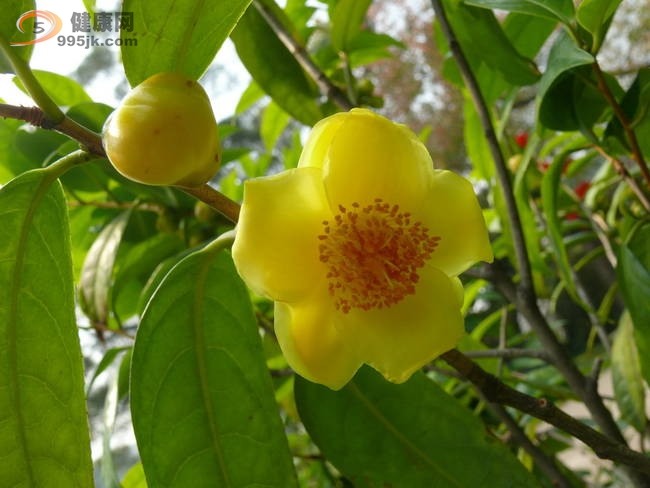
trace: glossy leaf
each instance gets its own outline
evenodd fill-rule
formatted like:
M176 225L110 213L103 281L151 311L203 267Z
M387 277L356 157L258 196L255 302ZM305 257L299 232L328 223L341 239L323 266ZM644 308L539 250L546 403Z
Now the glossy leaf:
M48 170L34 170L14 179L0 190L0 393L0 486L34 488L42 486L53 486L86 488L92 485L92 469L84 392L82 356L76 326L70 245L66 204L61 187Z
M634 327L627 311L621 318L612 346L612 383L616 400L621 412L621 417L639 432L644 433L647 422L645 412L645 392L638 351L634 339Z
M109 311L109 297L113 280L113 271L118 249L131 214L131 209L121 213L101 230L87 254L84 263L81 273L79 287L81 308L90 319L101 324L108 325Z
M312 125L322 118L322 113L316 101L319 92L308 78L294 57L279 39L260 14L255 8L249 8L241 19L231 36L240 59L255 81L282 109L301 122L307 125Z
M337 392L297 377L295 383L295 397L300 417L312 438L326 457L357 487L390 486L394 488L435 487L439 488L480 486L501 487L534 487L539 485L510 452L493 437L488 435L482 423L457 401L421 373L416 373L407 383L396 385L388 382L368 367L363 367L346 387Z
M34 0L4 0L2 8L3 21L0 24L0 37L4 38L8 43L15 42L27 42L35 37L29 30L33 25L33 19L25 21L24 25L25 33L21 33L16 26L16 22L22 14L30 11L36 8ZM23 46L10 46L25 62L30 60L33 49L33 45L27 45ZM14 71L4 55L0 53L0 73L10 73Z
M296 486L291 460L275 400L247 290L237 275L229 254L208 247L187 257L174 267L155 292L144 313L134 345L131 374L131 407L134 429L149 487L242 487L257 486L287 488Z
M621 290L625 303L629 311L634 327L636 343L641 361L641 368L646 382L650 382L650 302L648 298L650 294L650 251L647 244L650 237L650 224L637 231L631 239L620 247L618 258L618 267L617 272Z
M66 76L51 72L39 70L33 70L33 73L39 83L57 105L65 107L70 107L78 104L92 102L92 100L81 85L72 79ZM14 82L18 88L27 93L21 81L16 77Z
M250 3L250 0L230 0L226 2L206 2L199 0L124 0L121 10L125 12L133 12L133 31L122 30L122 38L137 38L137 45L129 45L125 42L121 48L122 58L126 75L131 86L137 85L152 75L161 72L180 72L196 80L200 78L212 61L220 47L231 32Z
M334 7L331 17L331 29L330 36L333 47L339 51L348 52L351 43L360 32L362 24L372 0L340 0Z
M465 0L466 4L492 9L496 9L543 17L570 25L575 14L574 7L572 0Z

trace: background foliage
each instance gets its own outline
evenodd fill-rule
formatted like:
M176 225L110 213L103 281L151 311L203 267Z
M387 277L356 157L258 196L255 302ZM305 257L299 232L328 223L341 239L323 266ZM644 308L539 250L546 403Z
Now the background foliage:
M474 268L464 275L467 336L458 348L506 385L530 396L530 409L512 398L520 398L451 361L436 361L403 385L392 385L365 368L339 393L292 376L273 337L271 303L250 295L235 272L227 248L232 223L212 199L175 188L148 187L123 179L104 158L96 136L113 107L94 102L84 86L107 66L106 48L96 48L75 74L29 70L32 47L10 47L21 35L14 20L39 4L29 0L9 0L0 23L0 69L33 98L39 113L2 103L0 129L0 486L158 487L167 486L266 486L283 487L647 486L649 469L643 454L647 431L646 390L650 372L650 172L650 80L647 2L595 0L464 0L388 2L384 0L288 0L280 5L268 0L218 2L126 0L115 9L133 13L137 45L121 47L117 94L162 70L182 71L217 92L215 56L228 37L251 78L232 115L219 123L224 146L223 167L210 185L234 201L241 201L243 180L296 166L306 129L323 117L354 106L367 106L416 129L439 165L467 174L481 197L497 260L494 265ZM132 430L138 443L123 454L113 433ZM544 417L549 402L569 411L575 418ZM629 443L639 456L618 456ZM605 439L595 438L581 426L601 430ZM95 2L83 2L92 14Z

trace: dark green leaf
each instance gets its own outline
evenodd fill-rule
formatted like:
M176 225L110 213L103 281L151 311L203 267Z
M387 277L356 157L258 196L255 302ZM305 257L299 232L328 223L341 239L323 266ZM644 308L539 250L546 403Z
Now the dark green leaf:
M0 119L0 186L14 177L28 170L37 168L41 166L43 160L36 160L27 156L20 149L17 144L16 136L24 122L12 119Z
M537 482L507 449L485 431L485 427L472 413L421 373L416 373L407 383L396 385L388 382L368 367L364 367L344 389L336 392L298 377L295 384L296 401L300 416L311 437L329 461L358 487L377 487L390 486L394 488L433 487L439 488L454 487L527 488L539 486Z
M8 43L17 42L27 42L34 38L33 31L33 19L24 21L23 28L27 32L23 33L18 30L16 23L21 15L36 8L35 0L4 0L2 8L2 13L3 19L0 23L0 37L4 38ZM26 45L24 46L10 46L24 61L28 62L31 56L33 49L33 45ZM13 70L5 56L0 53L0 73L11 73Z
M79 286L80 298L80 304L84 312L93 322L108 325L109 303L109 296L113 279L113 269L119 246L127 224L131 215L130 209L121 213L101 230L87 254L81 273Z
M137 45L122 44L121 50L124 67L129 82L133 87L154 74L161 72L180 72L194 79L198 79L205 71L249 4L251 0L233 0L218 2L207 2L200 0L124 0L121 10L125 12L133 12L133 32L122 31L122 38L137 38Z
M92 100L80 84L66 76L51 72L39 70L33 70L33 73L39 83L45 91L54 101L58 106L70 107L78 104L92 102ZM27 92L19 78L15 77L13 80L17 87L27 94Z
M255 8L249 8L231 35L240 59L258 85L285 111L301 122L307 125L313 125L323 117L316 101L318 92L315 86L308 78L298 63Z
M229 254L208 247L185 258L165 278L147 306L138 331L133 353L131 375L131 407L134 429L149 487L238 487L259 486L283 488L296 487L296 482L263 351L247 290L237 275Z
M580 25L592 35L593 39L592 52L597 52L606 34L610 23L621 1L622 0L582 0L578 6L576 13L576 17Z
M351 43L360 32L362 24L372 0L340 0L334 8L331 18L331 29L330 36L333 47L339 51L348 52Z
M67 209L61 186L47 170L35 170L24 174L10 182L0 190L0 392L0 444L3 448L0 466L0 487L33 487L48 486L86 488L92 486L92 468L84 391L82 357L76 325Z
M480 7L510 11L530 15L538 16L561 22L567 25L571 25L575 12L572 0L465 0L465 4L474 5Z
M621 417L630 424L640 433L644 433L647 421L645 414L645 396L643 379L638 351L634 339L634 328L629 313L625 312L621 318L612 346L612 383L617 403L621 412Z

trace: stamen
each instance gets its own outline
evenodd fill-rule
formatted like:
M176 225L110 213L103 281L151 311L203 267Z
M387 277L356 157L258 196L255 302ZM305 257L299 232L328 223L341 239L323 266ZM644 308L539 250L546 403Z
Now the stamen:
M327 265L328 290L334 301L337 310L347 313L353 308L364 310L379 309L392 306L415 292L415 286L419 280L418 272L429 259L440 241L440 236L429 236L429 230L420 221L412 222L410 212L401 213L398 205L391 205L378 198L373 203L362 207L358 202L351 203L351 209L338 204L339 213L334 216L334 222L323 221L324 233L318 236L320 261Z

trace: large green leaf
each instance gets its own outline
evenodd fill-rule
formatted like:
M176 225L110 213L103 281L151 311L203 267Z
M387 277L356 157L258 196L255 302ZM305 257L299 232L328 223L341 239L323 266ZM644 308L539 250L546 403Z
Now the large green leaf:
M40 84L43 88L52 98L58 106L62 106L71 107L78 104L92 102L91 98L80 84L66 76L51 72L39 70L33 70L33 73ZM27 92L19 78L15 77L14 82L19 89L26 93Z
M646 381L650 383L650 302L648 298L650 294L650 251L648 247L648 239L650 239L650 225L646 225L639 229L629 241L621 246L619 250L617 271L621 290L624 300L633 322L636 342L641 362L641 368Z
M3 19L0 23L0 36L9 43L14 42L25 42L34 38L34 34L28 30L33 27L33 19L25 21L24 25L25 33L21 33L17 28L16 23L21 15L35 9L35 0L3 0L2 13ZM33 50L33 45L26 45L24 46L11 46L10 49L15 50L18 55L25 61L29 61ZM0 51L0 73L8 73L13 71L6 57Z
M308 78L294 57L279 39L258 11L254 8L249 8L241 19L231 36L241 61L257 83L282 109L301 122L307 125L313 125L323 116L317 103L318 91L315 86Z
M131 374L131 408L135 433L149 487L266 487L289 488L297 485L262 348L247 290L237 275L229 254L208 247L187 257L172 269L158 288L145 310L134 345Z
M84 392L82 359L76 324L69 233L66 205L61 187L49 170L33 170L11 181L0 190L0 486L33 488L47 486L86 488L92 486L92 469Z
M194 79L198 79L205 71L221 46L235 26L251 0L233 0L213 2L207 2L203 0L124 0L121 11L133 13L133 31L122 30L122 38L137 38L137 45L122 44L121 50L124 67L129 82L133 87L154 74L167 71L180 72Z
M378 487L389 486L395 488L431 487L442 488L488 487L536 487L538 483L506 448L486 432L485 427L472 413L421 373L416 373L407 383L396 385L388 382L370 368L364 367L345 388L337 392L296 377L295 394L299 414L311 437L330 461L358 487Z
M543 17L564 23L569 26L575 14L574 7L572 0L465 0L466 4L485 8L496 9Z
M331 30L330 35L332 44L335 49L339 51L348 52L351 42L360 32L363 20L370 5L373 0L340 0L334 7L331 17Z
M629 313L625 312L621 318L612 346L612 383L617 403L621 412L621 417L639 432L644 433L647 422L645 412L645 396L643 378L641 370L639 354L634 339L634 328Z

